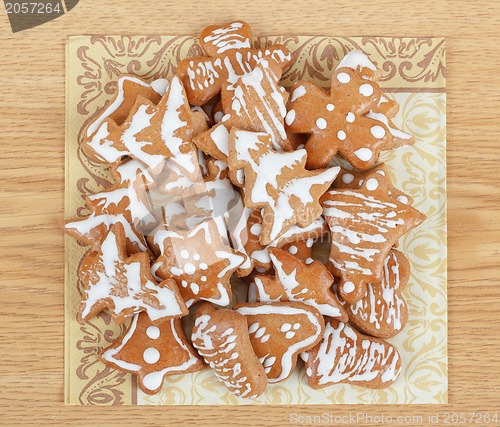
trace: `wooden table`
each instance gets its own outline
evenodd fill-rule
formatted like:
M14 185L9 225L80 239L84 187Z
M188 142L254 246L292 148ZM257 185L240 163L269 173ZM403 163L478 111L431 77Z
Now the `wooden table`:
M208 425L289 425L291 412L306 415L363 413L392 415L395 425L397 415L440 415L439 425L444 425L444 413L500 412L500 258L498 210L500 206L499 164L500 152L500 31L498 27L500 3L488 1L404 1L372 0L357 8L352 1L323 2L311 0L305 8L303 1L275 2L212 0L202 7L199 2L181 1L82 0L71 12L39 27L12 34L3 6L0 21L0 358L0 423L4 425L104 425L178 425L198 423ZM196 34L208 23L226 21L241 17L250 22L256 34L271 34L445 36L447 40L449 255L449 403L443 406L227 407L128 408L65 407L63 403L63 238L62 231L64 180L64 51L66 36L76 34ZM406 425L417 425L415 421L407 420Z

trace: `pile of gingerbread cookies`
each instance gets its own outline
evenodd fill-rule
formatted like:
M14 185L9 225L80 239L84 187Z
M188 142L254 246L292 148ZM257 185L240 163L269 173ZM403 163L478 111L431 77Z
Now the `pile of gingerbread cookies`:
M124 334L101 354L101 360L112 367L137 375L140 388L149 395L159 392L166 376L210 369L233 394L246 399L260 396L269 385L285 380L303 362L310 387L317 388L343 382L371 388L387 387L397 379L402 365L397 348L381 339L399 334L408 320L408 308L402 293L409 279L409 262L397 248L398 239L423 222L426 217L412 206L412 198L393 187L387 168L378 162L379 152L414 143L414 139L391 122L400 107L384 96L377 82L382 74L362 51L349 51L332 74L328 92L308 81L298 81L288 91L278 83L294 57L282 44L253 49L251 28L242 21L206 27L199 37L206 56L183 59L170 82L162 78L149 83L129 74L119 77L113 99L95 114L84 130L81 148L89 160L109 169L113 182L100 192L86 196L85 203L91 214L66 224L66 232L90 247L80 262L78 273L82 296L78 318L83 323L106 309L116 324L130 323ZM328 244L329 256L321 263L317 248ZM334 165L340 156L346 168ZM236 301L235 294L247 296Z

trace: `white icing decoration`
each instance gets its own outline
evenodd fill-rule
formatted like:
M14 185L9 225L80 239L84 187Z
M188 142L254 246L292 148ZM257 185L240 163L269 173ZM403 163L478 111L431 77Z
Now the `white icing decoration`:
M160 354L159 352L156 348L150 347L144 351L143 356L144 361L149 364L155 364L160 358Z
M152 391L159 388L163 380L164 375L171 373L183 373L193 365L198 363L198 359L182 341L175 330L174 321L170 320L161 327L170 328L175 341L185 352L187 356L187 360L180 365L167 367L160 371L152 372L144 376L143 381L143 385L148 389ZM137 373L143 368L139 365L127 362L119 358L115 358L127 344L136 331L137 323L139 315L135 315L133 319L130 327L126 334L123 338L121 343L118 347L109 349L102 354L102 358L118 366L120 369Z
M151 325L146 330L146 335L151 339L158 339L160 335L160 330L157 326Z
M286 332L290 330L291 330L292 326L290 323L285 323L280 327L280 331L282 332Z
M192 366L199 362L199 359L193 354L191 349L181 340L176 330L174 321L173 320L167 323L178 346L182 348L188 359L179 365L170 366L158 371L149 373L143 377L143 386L150 390L155 390L159 388L165 375L182 374ZM188 305L188 300L185 305Z
M276 256L270 255L276 274L284 290L284 295L288 301L292 301L303 302L316 308L322 315L333 317L337 317L341 315L340 309L338 307L329 305L330 304L318 303L314 298L306 298L302 295L302 291L296 278L297 270L295 269L288 274L284 270L283 265ZM256 278L255 283L257 294L261 302L272 302L271 298L265 291L262 281ZM311 262L315 261L311 258L310 258Z
M368 161L373 157L373 153L370 149L366 148L361 148L357 150L353 153L361 160L364 161Z
M132 228L129 222L122 214L114 215L108 214L96 215L93 213L85 219L68 223L65 226L66 229L75 231L84 236L89 235L92 230L100 225L104 225L109 230L114 223L121 223L125 231L126 238L132 243L136 244L140 250L146 252L148 249L143 243L139 237Z
M203 40L205 43L209 43L216 47L218 55L228 50L247 48L251 47L249 39L239 34L238 31L242 26L242 24L238 22L233 22L227 27L221 27L213 30L211 35L206 36Z
M345 184L351 184L354 179L354 175L353 175L350 173L346 173L342 175L342 182Z
M285 122L288 126L292 124L295 119L296 115L296 113L294 109L290 109L292 110L288 111L285 117Z
M349 281L346 281L343 285L343 292L347 294L348 294L354 291L355 290L355 286L353 282Z
M405 304L404 300L396 291L401 287L400 268L397 257L394 252L391 251L384 261L384 266L382 279L380 283L373 284L369 283L367 287L367 291L365 296L355 304L351 308L353 314L360 317L363 322L368 322L380 330L383 323L392 326L396 332L402 329L401 316L401 311ZM382 301L376 298L381 295ZM391 262L395 264L389 268Z
M196 267L191 263L186 263L184 266L184 272L187 274L191 275L195 273L196 271Z
M378 260L382 263L385 258L384 252L388 249L388 235L392 242L396 235L401 235L408 231L409 226L403 218L403 213L410 212L412 208L407 207L389 199L379 199L371 195L365 195L359 191L343 190L337 191L331 190L325 194L329 195L323 202L324 212L332 234L331 261L336 268L343 271L350 271L350 274L358 274L370 277L374 274L370 268L361 267L359 261L375 268ZM342 264L334 259L344 253ZM334 254L338 251L339 255Z
M298 86L292 93L291 95L290 102L293 102L306 94L306 90L304 86Z
M408 204L409 201L407 197L402 195L398 195L400 196L397 196L396 200L400 202L400 203L407 204Z
M253 224L250 229L250 231L253 235L258 236L260 236L262 225L258 223L257 224Z
M338 139L342 141L345 140L347 135L346 135L345 131L341 130L339 130L337 134Z
M124 100L124 84L126 81L130 81L145 87L149 87L150 85L138 78L131 76L123 76L118 79L117 84L117 95L112 103L108 105L104 112L97 117L88 127L86 133L87 137L89 137L99 128L103 121L115 112L123 104Z
M367 180L366 185L366 189L370 191L373 191L377 189L379 184L377 179L373 178L371 178Z
M349 75L349 74L342 72L337 75L337 79L340 83L344 84L349 83L351 79Z
M325 224L325 220L321 216L307 227L302 228L296 225L292 226L288 231L283 234L277 239L272 242L266 247L260 250L255 251L251 254L251 258L255 260L264 264L270 263L271 261L268 250L271 247L279 247L283 246L284 242L291 241L295 240L301 236L308 233L315 233L322 229ZM266 271L264 270L262 271L256 270L262 273Z
M389 130L391 134L392 135L397 138L405 140L408 140L412 138L412 136L398 129L391 127L388 121L388 119L384 114L380 113L376 113L372 111L371 111L366 114L366 117L382 122Z
M241 397L250 397L252 390L247 376L243 374L244 367L239 360L239 355L237 347L237 337L234 333L234 328L228 328L219 335L218 326L213 324L209 315L203 315L196 318L191 338L194 346L212 369L219 380L234 394ZM213 344L216 336L217 345Z
M341 168L333 167L318 173L313 171L310 175L290 179L286 184L278 188L278 176L286 169L294 169L299 165L304 163L307 155L306 150L300 150L283 153L271 151L259 137L267 137L266 134L236 130L234 142L235 157L252 168L255 174L255 180L249 193L249 197L254 205L265 205L273 214L270 230L270 241L275 240L286 230L285 225L297 215L297 206L292 207L289 200L292 196L304 206L315 202L310 191L313 185L326 185L334 180ZM262 150L263 146L267 150L257 159L252 158L252 151ZM272 196L278 193L276 198Z
M385 135L385 129L381 126L372 126L370 130L372 134L375 138L380 139L384 137Z
M327 127L327 123L325 119L323 118L318 118L316 121L316 126L320 129L322 130L326 128Z
M374 92L373 87L372 85L368 83L363 83L359 88L359 93L364 96L367 97L371 96L373 93Z
M355 115L351 112L349 112L346 116L346 121L350 123L353 123L355 120Z
M252 71L241 76L239 82L240 86L235 89L231 106L233 111L240 117L245 117L245 115L250 119L256 114L260 122L257 127L264 130L271 138L272 146L276 149L281 150L280 140L285 141L287 137L283 122L287 113L285 103L285 99L277 82L277 78L273 71L268 65L267 59L262 59L257 62L263 67L256 67ZM247 89L252 88L252 91L257 95L262 107L256 108L254 102L251 108L243 94L241 84ZM264 90L264 84L266 84L268 91ZM271 93L267 93L270 89Z
M151 82L151 88L161 96L164 96L168 88L170 83L167 79L161 78L158 79Z
M376 71L376 67L370 60L362 51L358 50L355 50L348 52L338 65L337 69L344 68L344 67L349 68L356 70L356 69L360 70L363 68L367 68L373 71Z

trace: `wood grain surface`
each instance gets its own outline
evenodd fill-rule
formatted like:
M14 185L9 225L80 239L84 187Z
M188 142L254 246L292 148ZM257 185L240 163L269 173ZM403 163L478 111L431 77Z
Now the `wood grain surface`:
M345 415L361 413L392 416L394 425L428 425L428 415L441 415L436 425L445 425L445 413L500 413L500 223L499 219L500 197L500 26L500 2L484 1L402 1L372 0L368 2L336 1L209 1L151 0L147 2L127 0L82 0L71 12L39 27L12 34L4 8L0 6L0 378L0 425L218 425L287 425L296 420L290 414L309 416L324 414ZM449 280L449 404L441 406L403 406L201 407L72 407L63 405L63 265L64 257L62 232L64 181L64 146L65 42L68 35L100 33L107 34L197 34L206 24L234 19L246 19L257 34L445 36L447 45ZM422 420L396 418L404 416L422 416ZM338 425L353 425L348 419Z

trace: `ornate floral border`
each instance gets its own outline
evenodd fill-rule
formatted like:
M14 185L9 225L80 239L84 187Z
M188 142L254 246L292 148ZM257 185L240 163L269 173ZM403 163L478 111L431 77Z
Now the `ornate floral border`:
M429 38L365 37L344 38L336 37L277 36L254 38L254 47L261 47L280 42L293 51L293 65L283 76L282 83L286 88L298 80L307 79L326 87L329 83L330 75L344 55L352 49L360 49L368 53L377 66L385 72L381 81L385 92L393 92L402 106L399 119L404 116L404 128L426 144L416 144L414 151L390 153L384 158L391 165L402 189L413 196L429 216L428 227L415 237L404 239L401 244L409 254L414 268L412 279L418 292L408 290L409 304L416 316L410 319L405 347L409 354L425 340L427 350L406 361L413 373L406 379L414 385L406 389L404 397L389 389L382 392L364 391L354 394L344 388L328 390L320 399L299 386L297 400L291 395L285 384L263 399L262 403L385 402L446 402L446 334L446 281L445 111L445 40ZM69 39L67 57L67 131L66 216L71 217L88 215L82 201L86 195L104 186L108 181L107 171L84 156L78 146L82 129L103 106L114 90L117 77L124 73L134 74L148 80L172 76L180 59L203 54L194 36L105 36L95 35L73 37ZM185 381L198 382L209 397L200 395L199 390L193 386L188 396L183 388L181 377L173 378L167 390L154 398L139 395L131 376L108 368L96 359L100 351L119 336L123 328L113 324L105 312L83 325L78 324L75 319L79 296L79 284L74 271L85 249L67 237L66 244L66 403L85 405L141 404L233 404L239 402L227 393L220 395L218 386L207 371L192 376ZM434 312L424 316L425 325L417 314L427 307L421 292L438 299L440 303L430 307ZM423 338L422 329L436 331L437 341L428 334Z

